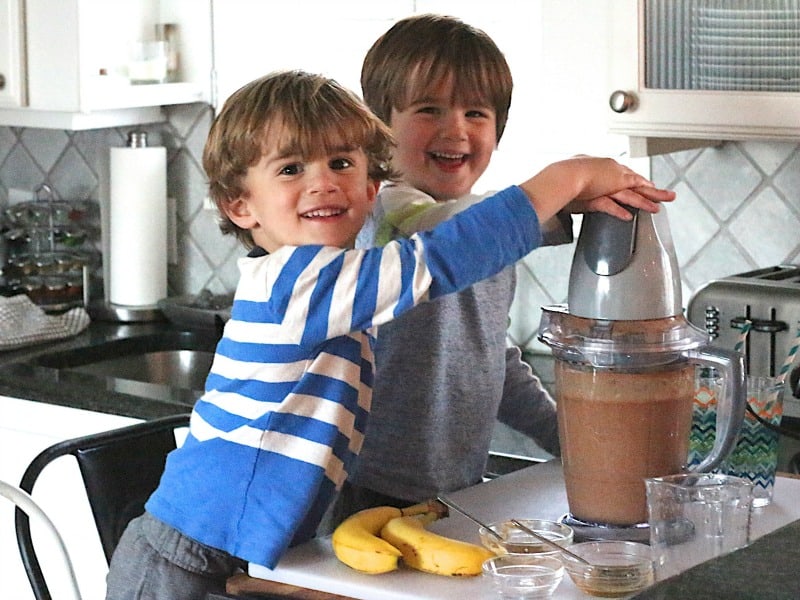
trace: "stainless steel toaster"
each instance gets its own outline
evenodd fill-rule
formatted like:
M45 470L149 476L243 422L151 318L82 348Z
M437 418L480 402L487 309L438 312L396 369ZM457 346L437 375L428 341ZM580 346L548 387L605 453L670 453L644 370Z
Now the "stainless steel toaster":
M751 320L752 326L744 347L747 371L751 375L773 376L778 374L795 341L798 325L800 321L800 265L778 265L711 281L696 291L690 299L687 309L687 317L694 325L706 329L713 339L713 345L733 349L740 335L740 326L746 320ZM800 405L798 383L800 379L800 353L787 378L793 394L784 395L784 415L800 417Z

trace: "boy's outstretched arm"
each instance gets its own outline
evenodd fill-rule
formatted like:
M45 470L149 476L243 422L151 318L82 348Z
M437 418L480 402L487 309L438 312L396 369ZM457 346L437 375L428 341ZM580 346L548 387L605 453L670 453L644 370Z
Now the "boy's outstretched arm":
M544 222L566 207L571 212L603 212L628 221L632 215L623 205L657 213L660 202L674 200L675 192L657 188L647 179L612 159L580 156L552 163L520 186L530 199L540 221Z

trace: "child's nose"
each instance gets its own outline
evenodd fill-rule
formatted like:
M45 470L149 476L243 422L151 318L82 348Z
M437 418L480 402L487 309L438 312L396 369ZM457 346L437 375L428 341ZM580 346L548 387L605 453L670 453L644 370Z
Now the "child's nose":
M442 123L442 132L445 137L457 139L466 137L466 130L467 120L465 116L455 111L452 111L446 115Z
M309 191L313 193L329 193L338 189L335 175L329 168L317 168L311 170L309 180Z

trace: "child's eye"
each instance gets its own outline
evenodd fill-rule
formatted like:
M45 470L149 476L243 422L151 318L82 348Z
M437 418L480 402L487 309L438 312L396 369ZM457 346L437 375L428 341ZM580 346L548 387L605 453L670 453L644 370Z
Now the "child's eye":
M489 111L485 110L478 109L474 109L466 112L466 116L469 118L486 118L490 115Z
M418 113L427 114L437 114L440 112L438 106L428 105L420 106L417 110Z
M293 163L282 166L278 173L281 175L296 175L302 172L302 166L298 163Z
M335 158L330 161L330 167L335 170L340 170L345 169L353 165L352 161L348 158L341 157L339 158Z

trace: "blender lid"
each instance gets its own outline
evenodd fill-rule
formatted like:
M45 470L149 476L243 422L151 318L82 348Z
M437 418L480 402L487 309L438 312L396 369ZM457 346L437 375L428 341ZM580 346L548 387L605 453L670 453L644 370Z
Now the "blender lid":
M604 213L588 213L584 216L571 267L568 292L568 303L572 314L587 318L614 320L648 320L680 315L682 311L681 284L678 265L665 206L656 214L633 210L633 220L625 222Z
M709 335L689 322L682 314L656 319L635 321L629 320L610 320L586 318L570 314L567 304L544 306L539 328L538 339L550 347L556 358L573 362L587 362L597 367L644 367L673 362L685 351L709 344Z

